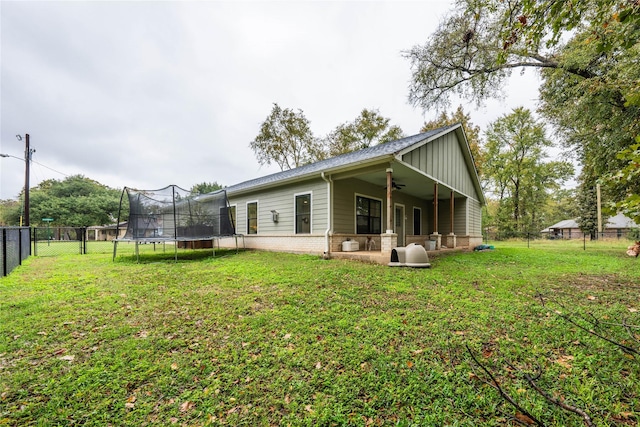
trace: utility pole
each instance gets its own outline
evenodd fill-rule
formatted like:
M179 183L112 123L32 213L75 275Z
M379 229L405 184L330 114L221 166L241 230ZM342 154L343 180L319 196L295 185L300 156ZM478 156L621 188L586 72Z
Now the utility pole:
M30 226L30 214L29 216L30 208L29 190L30 186L29 180L30 174L30 165L32 150L31 152L30 145L29 134L26 134L25 137L25 206L24 219L25 217L24 225L28 227Z
M30 148L30 138L29 134L25 134L25 175L24 198L24 221L21 221L21 226L30 226L30 208L29 191L30 185L29 181L30 175L30 164L32 155L35 150ZM15 135L19 142L23 139L21 135Z

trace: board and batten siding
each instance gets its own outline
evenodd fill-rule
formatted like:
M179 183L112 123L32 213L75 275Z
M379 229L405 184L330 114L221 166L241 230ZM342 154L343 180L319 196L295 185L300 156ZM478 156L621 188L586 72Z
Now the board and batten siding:
M478 236L482 236L482 206L480 202L470 199L466 201L468 205L467 216L469 223L468 235Z
M311 234L324 234L327 227L327 183L321 179L303 181L298 183L236 196L232 194L228 195L230 205L236 205L236 233L247 235L247 203L258 202L258 235L271 234L295 234L295 195L311 194ZM272 220L272 210L277 211L279 219L277 223Z
M454 202L454 233L457 235L468 235L469 233L470 227L467 214L469 203L469 199L456 198Z
M481 200L481 198L477 193L462 151L462 145L459 141L455 133L451 132L417 148L407 153L402 156L402 161L422 171L460 193L477 200Z

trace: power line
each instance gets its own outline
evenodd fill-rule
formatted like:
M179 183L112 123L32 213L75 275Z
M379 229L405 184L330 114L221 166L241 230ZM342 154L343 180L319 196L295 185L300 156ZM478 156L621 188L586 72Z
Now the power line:
M66 177L70 176L69 175L62 172L56 170L41 163L34 160L32 160L32 162L38 164L38 165L48 169L52 171L60 174Z
M69 175L54 169L39 162L32 159L31 158L31 162L57 173L62 175L66 177L70 176ZM15 156L8 154L0 154L0 157L9 157L24 161L24 159L20 157Z

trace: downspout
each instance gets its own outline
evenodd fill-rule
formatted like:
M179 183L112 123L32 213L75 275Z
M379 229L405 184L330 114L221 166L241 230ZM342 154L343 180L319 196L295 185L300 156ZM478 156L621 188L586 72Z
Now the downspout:
M332 181L330 175L327 179L324 172L321 172L321 177L327 184L327 228L325 232L325 243L324 258L327 259L330 257L330 241L329 236L332 228L332 224L331 220L332 216L331 206L331 202L332 194L331 196Z

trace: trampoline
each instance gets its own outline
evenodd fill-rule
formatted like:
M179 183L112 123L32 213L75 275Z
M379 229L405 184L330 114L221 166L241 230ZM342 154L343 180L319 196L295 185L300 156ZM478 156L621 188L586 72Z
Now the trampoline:
M126 193L129 207L126 233L123 236L114 240L113 260L116 258L118 242L134 242L136 258L139 259L139 244L171 243L175 245L174 257L177 262L177 250L180 242L210 241L215 255L216 240L225 237L235 237L236 251L238 250L238 239L241 238L244 246L244 235L236 234L234 225L235 219L231 217L227 195L224 189L204 194L192 193L175 185L171 185L157 190L139 190L125 187L121 195L116 233L116 237L120 235L121 216L123 215L123 202Z

